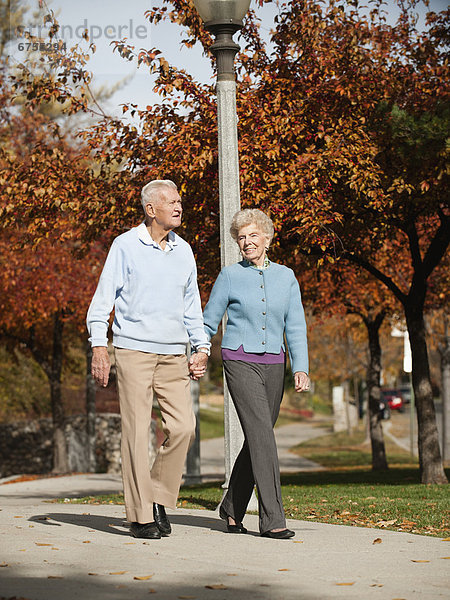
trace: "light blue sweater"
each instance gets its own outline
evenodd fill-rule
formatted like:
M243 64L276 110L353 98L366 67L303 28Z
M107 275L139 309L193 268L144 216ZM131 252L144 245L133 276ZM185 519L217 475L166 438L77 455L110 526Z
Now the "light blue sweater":
M226 329L222 342L222 347L235 350L242 345L245 352L253 353L279 353L284 346L284 334L286 338L293 373L300 371L308 373L308 360L306 326L299 285L292 270L284 266L271 262L267 269L254 269L245 260L222 269L215 283L208 303L204 311L205 330L210 338L215 334L226 310L228 318Z
M142 224L115 238L111 247L87 315L87 325L92 346L107 346L107 336L110 313L115 309L113 327L113 343L116 347L160 354L184 354L188 340L194 348L211 346L204 331L195 260L189 244L171 231L164 251L151 237L146 226Z

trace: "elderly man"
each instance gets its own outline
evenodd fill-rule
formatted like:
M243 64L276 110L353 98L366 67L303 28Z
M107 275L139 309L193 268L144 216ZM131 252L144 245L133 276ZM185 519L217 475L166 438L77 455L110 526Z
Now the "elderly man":
M107 349L107 335L110 315L114 307L113 337L122 425L122 471L126 512L132 536L155 540L172 532L164 507L175 508L187 452L194 437L195 423L190 394L190 378L197 379L205 373L210 344L204 331L195 260L190 245L172 231L181 224L182 204L175 184L168 180L154 180L143 187L141 196L146 221L117 237L111 247L87 315L87 324L93 349L92 374L99 385L107 386L110 364ZM161 413L165 438L150 471L148 448L153 393L157 399ZM186 350L188 341L195 352L188 365Z

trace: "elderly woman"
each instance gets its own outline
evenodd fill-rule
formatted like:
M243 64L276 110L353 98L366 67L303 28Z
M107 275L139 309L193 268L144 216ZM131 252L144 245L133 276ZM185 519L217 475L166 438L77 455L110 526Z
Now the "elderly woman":
M257 488L259 505L259 528L262 536L277 539L288 539L296 534L287 528L281 495L279 466L273 427L277 419L283 394L285 369L285 335L295 382L295 390L299 392L309 389L306 325L299 286L293 271L285 266L268 261L267 251L274 234L272 220L258 209L246 209L235 213L229 232L239 246L243 261L222 269L215 283L204 313L205 329L210 339L216 332L226 310L228 319L222 343L222 356L227 384L244 433L245 441L234 465L227 492L220 506L220 517L227 521L227 530L231 533L247 533L242 521L255 484Z

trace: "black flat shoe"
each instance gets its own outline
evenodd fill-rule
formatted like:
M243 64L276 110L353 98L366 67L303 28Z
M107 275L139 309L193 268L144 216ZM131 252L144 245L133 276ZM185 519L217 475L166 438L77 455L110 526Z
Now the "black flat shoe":
M136 522L132 522L130 526L130 532L132 536L137 538L152 539L160 539L161 535L159 530L155 522L143 524Z
M227 531L228 533L239 534L246 534L248 530L244 527L242 523L236 523L235 525L231 525L229 522L229 517L221 505L219 508L219 514L220 518L226 521L227 525Z
M295 532L291 530L287 529L286 529L276 532L268 531L261 533L261 537L265 537L275 539L287 539L291 538L295 536Z
M171 532L171 526L165 511L165 507L161 504L153 503L153 513L155 522L158 529L162 536L168 536Z

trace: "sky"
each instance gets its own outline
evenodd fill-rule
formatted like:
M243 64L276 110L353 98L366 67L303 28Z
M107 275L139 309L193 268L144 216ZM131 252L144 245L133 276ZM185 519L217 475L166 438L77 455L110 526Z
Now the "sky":
M79 42L84 29L88 29L91 38L98 47L88 66L94 76L94 87L121 85L104 106L109 114L122 114L120 104L130 102L136 104L141 108L158 100L158 96L152 91L153 79L145 67L137 69L135 65L121 58L117 52L113 52L111 41L127 37L130 44L139 49L158 48L170 63L186 70L197 79L206 83L213 83L213 76L209 59L203 55L199 43L193 49L188 49L181 45L183 30L178 26L169 22L152 25L145 17L145 12L153 7L162 6L162 0L134 0L126 3L121 0L52 0L48 5L56 14L61 28L61 36L68 46ZM262 20L262 33L268 37L277 9L274 3L270 3L257 11ZM24 53L19 50L19 42L24 40L11 41L11 54L19 62ZM447 0L430 0L430 9L437 11L445 9L448 5ZM37 6L39 0L29 0L28 4L32 7Z

